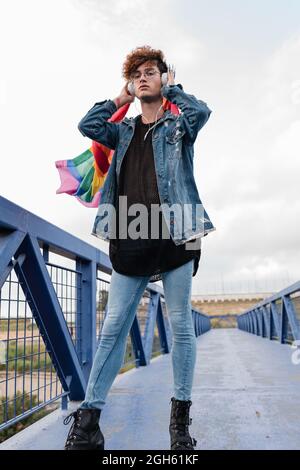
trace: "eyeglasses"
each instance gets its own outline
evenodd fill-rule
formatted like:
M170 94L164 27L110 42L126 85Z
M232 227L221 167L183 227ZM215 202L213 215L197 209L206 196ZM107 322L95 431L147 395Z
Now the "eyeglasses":
M153 70L146 70L144 73L145 77L150 80L153 79L155 74L160 73L159 71ZM141 72L137 71L138 72L134 72L131 76L131 79L135 81L139 80L141 78L142 74Z

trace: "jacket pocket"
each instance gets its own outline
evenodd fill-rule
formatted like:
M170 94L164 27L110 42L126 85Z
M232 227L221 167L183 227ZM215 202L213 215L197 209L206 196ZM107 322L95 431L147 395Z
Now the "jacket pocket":
M182 153L182 138L186 131L180 128L175 128L177 129L173 129L170 133L166 135L166 139L167 155L170 162L170 163L173 162L171 167L174 167L176 161L180 160Z

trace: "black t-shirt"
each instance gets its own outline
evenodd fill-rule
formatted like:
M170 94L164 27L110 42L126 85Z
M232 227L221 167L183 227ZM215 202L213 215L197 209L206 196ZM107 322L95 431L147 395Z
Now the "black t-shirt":
M120 273L128 275L144 276L150 275L150 283L162 279L161 273L171 270L184 264L194 258L194 266L193 277L196 273L201 254L201 239L197 238L193 249L185 250L185 244L176 245L170 235L167 239L162 237L163 226L166 231L167 226L161 211L159 213L159 239L151 238L151 204L161 205L157 185L152 143L152 128L144 141L145 134L155 123L143 124L140 114L137 119L135 131L133 138L122 161L117 191L116 210L116 239L111 239L109 245L109 256L114 270ZM119 215L119 197L127 195L127 209L133 204L142 202L148 209L148 239L142 238L133 239L129 237L125 239L120 238ZM127 230L128 226L140 213L130 217L126 212L127 218L124 226Z

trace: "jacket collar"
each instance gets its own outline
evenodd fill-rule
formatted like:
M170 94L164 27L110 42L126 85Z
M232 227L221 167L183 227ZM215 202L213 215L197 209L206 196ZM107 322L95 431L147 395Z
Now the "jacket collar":
M164 114L157 122L157 124L163 122L168 119L174 120L177 116L168 109L167 109ZM122 121L124 123L134 128L136 124L138 116L128 118L125 116Z

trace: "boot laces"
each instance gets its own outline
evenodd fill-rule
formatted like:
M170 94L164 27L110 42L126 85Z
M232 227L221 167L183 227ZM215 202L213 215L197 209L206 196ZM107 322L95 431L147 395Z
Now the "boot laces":
M191 441L190 443L177 441L176 444L177 448L178 447L180 446L181 448L184 447L186 449L194 449L194 448L197 444L197 440L193 437L191 437Z
M189 417L189 409L192 403L192 400L181 401L177 400L174 397L170 399L170 404L173 400L175 406L173 408L173 418L175 418L175 422L171 426L176 433L177 437L189 437L191 442L180 442L180 440L176 442L176 446L183 446L187 449L191 449L197 444L197 440L189 435L188 427L192 422L192 418ZM188 419L188 424L184 424L176 422L177 420L183 418Z
M176 402L173 398L174 405L173 403L172 414L172 415L175 420L179 420L183 419L188 420L188 423L186 423L187 427L192 422L192 418L189 418L189 409L192 403L192 401L191 400L183 401L176 400ZM183 425L182 423L179 424Z
M77 426L79 429L80 425L81 418L80 413L80 411L75 411L68 415L63 421L63 422L66 426L70 422L73 417L74 419L74 421L69 431L66 444L72 443L70 444L73 445L74 445L74 443L70 441L76 440L77 436L75 429Z
M64 418L63 422L66 426L70 422L73 417L75 421L73 422L80 422L81 420L80 411L74 411L65 418Z

